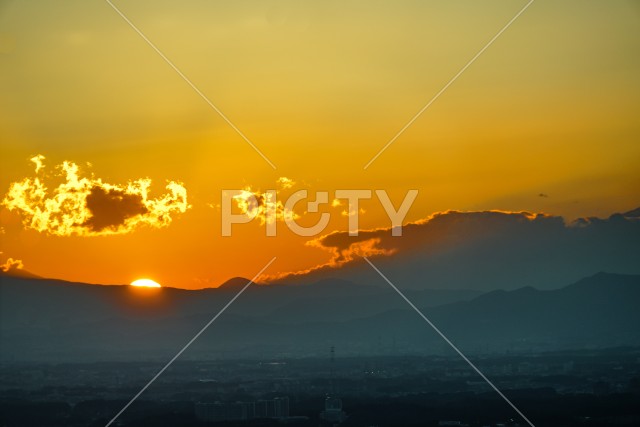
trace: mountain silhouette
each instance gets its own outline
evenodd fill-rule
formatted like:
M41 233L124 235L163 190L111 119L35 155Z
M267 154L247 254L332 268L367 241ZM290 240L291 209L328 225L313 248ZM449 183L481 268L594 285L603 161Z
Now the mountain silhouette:
M631 218L640 218L640 207L637 208L632 210L624 213L622 214L624 217Z
M0 278L5 277L30 278L28 279L42 279L42 277L20 268L13 268L7 271L0 270Z
M246 278L240 277L235 277L228 280L219 286L218 289L233 290L238 291L245 287L251 280ZM256 285L253 282L252 285Z
M165 359L177 351L233 297L242 279L237 279L220 288L191 291L171 288L141 289L123 285L99 286L51 280L28 279L4 276L0 284L0 340L3 344L2 360L114 360ZM326 280L310 285L253 285L189 348L189 358L302 356L323 355L330 344L339 346L343 354L437 354L450 351L439 336L391 289L337 280ZM599 273L559 289L547 290L525 287L510 291L499 290L481 294L471 291L427 290L405 290L405 294L454 342L465 352L537 351L604 347L640 344L640 313L636 307L640 297L640 276Z

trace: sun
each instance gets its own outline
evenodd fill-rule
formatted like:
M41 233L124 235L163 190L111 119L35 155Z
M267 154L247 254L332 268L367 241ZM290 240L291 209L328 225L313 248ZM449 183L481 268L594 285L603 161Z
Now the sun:
M150 279L140 279L133 281L130 285L132 286L139 287L160 288L161 286L160 284Z

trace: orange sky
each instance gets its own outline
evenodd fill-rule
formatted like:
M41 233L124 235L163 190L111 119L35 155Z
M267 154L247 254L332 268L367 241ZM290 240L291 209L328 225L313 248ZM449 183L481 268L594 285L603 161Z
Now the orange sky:
M640 6L634 2L571 1L534 3L407 131L365 171L363 167L388 140L448 82L526 3L509 1L469 2L444 2L199 2L114 2L276 166L275 171L104 2L11 2L0 5L0 135L2 166L0 185L4 196L12 183L35 176L32 156L45 156L41 178L50 192L61 182L54 168L65 160L79 165L79 176L124 188L130 180L151 179L149 201L162 196L169 180L185 187L190 209L170 211L171 223L156 229L143 222L125 233L95 236L55 235L25 227L20 212L1 208L0 264L10 257L22 260L25 269L44 276L97 283L125 283L147 276L162 284L188 288L214 286L233 276L251 277L275 255L269 274L299 270L328 261L330 253L304 244L311 238L296 236L280 223L278 237L268 237L258 222L236 227L232 237L221 237L219 204L222 189L276 189L278 177L288 177L297 183L293 190L386 189L397 204L409 188L420 192L406 219L413 221L447 209L470 210L494 209L539 211L571 218L631 210L640 204L640 123L637 119L640 103ZM361 228L387 227L390 223L376 198L362 202ZM327 232L347 229L347 219L336 206ZM302 218L312 224L318 217Z

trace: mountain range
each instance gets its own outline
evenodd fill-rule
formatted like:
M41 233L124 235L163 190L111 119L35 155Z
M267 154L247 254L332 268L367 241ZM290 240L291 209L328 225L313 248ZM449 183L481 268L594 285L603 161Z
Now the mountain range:
M172 288L149 289L120 285L100 286L54 280L3 275L0 279L0 361L25 360L165 360L171 357L213 317L248 281L241 278L232 279L218 288L192 291ZM391 288L332 279L305 285L251 285L182 356L188 359L213 358L295 357L323 355L334 345L345 355L398 354L443 354L451 351L440 337ZM640 312L636 309L640 296L640 276L599 273L559 289L541 290L531 287L482 293L469 290L405 290L405 295L461 349L469 353L536 351L633 345L640 345Z

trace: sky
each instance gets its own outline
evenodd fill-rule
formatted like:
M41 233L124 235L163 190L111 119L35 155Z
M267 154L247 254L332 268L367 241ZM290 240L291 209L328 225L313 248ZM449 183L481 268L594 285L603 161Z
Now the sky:
M0 263L20 260L26 270L42 276L94 283L127 283L145 276L165 285L187 288L213 287L234 276L252 277L275 255L269 275L300 271L328 262L334 254L278 224L278 235L269 238L259 220L235 227L232 236L221 236L222 189L278 190L281 198L296 190L328 191L332 200L337 189L385 189L397 206L410 188L419 192L404 221L414 223L442 211L529 211L562 217L568 222L581 217L606 216L640 207L640 81L640 4L636 1L579 1L535 2L367 169L363 166L527 3L512 0L476 2L470 1L355 1L175 2L161 1L113 2L275 166L275 170L104 1L0 1L0 96L1 192L6 201L14 183L26 183L71 212L79 193L95 211L115 197L139 214L123 228L111 227L121 211L100 222L85 210L64 224L51 217L39 223L15 203L0 209ZM376 196L361 203L360 229L389 228L390 222ZM325 208L332 218L322 234L349 229L344 205ZM68 198L50 198L61 182ZM312 224L318 218L300 211L300 222Z

